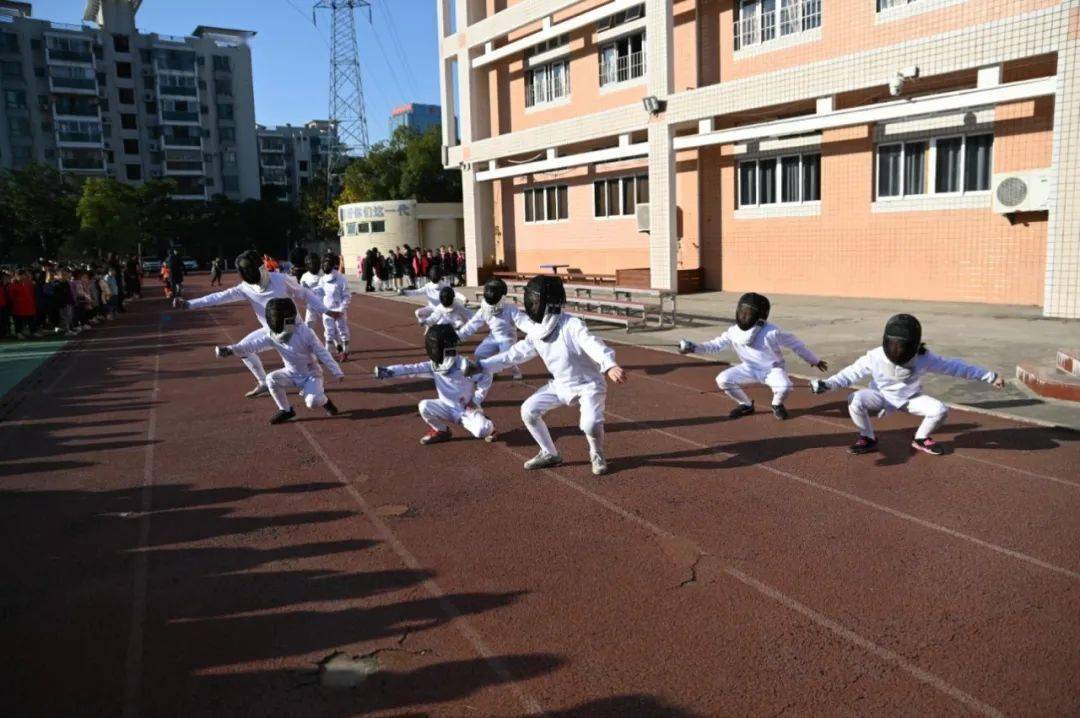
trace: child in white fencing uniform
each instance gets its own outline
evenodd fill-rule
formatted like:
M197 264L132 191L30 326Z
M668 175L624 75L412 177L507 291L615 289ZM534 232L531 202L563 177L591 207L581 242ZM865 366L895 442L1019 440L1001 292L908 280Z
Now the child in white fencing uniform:
M524 464L525 469L541 469L559 465L562 461L543 418L545 413L557 407L578 405L580 409L580 427L588 441L593 475L601 475L607 472L607 464L603 453L604 417L607 390L605 375L618 385L626 380L625 372L617 365L614 352L601 340L592 334L582 320L561 311L567 297L561 279L551 275L533 277L526 286L524 296L525 313L535 325L527 331L526 338L502 353L480 362L481 369L489 374L504 368L521 364L539 354L554 378L523 403L521 413L525 425L540 447L538 455Z
M443 287L439 294L439 305L423 320L422 324L427 327L445 324L451 326L456 330L464 326L471 318L471 314L462 302L458 300L458 294L452 287Z
M423 326L432 313L441 305L440 298L440 293L443 288L450 287L450 278L444 278L439 264L434 264L427 269L427 283L417 289L403 289L398 293L402 296L423 296L427 301L427 305L416 310L414 314L419 325ZM463 303L467 302L467 298L455 292L455 297Z
M323 318L324 338L327 346L334 346L342 363L348 359L350 332L348 322L347 309L351 299L351 291L346 278L338 270L340 259L336 254L327 253L322 260L323 275L318 286L322 293L323 303L329 312L334 312L335 315L326 314Z
M501 278L492 278L485 283L483 297L480 309L475 312L472 317L458 332L459 338L465 340L486 324L490 333L477 347L473 354L478 362L510 349L517 340L517 329L527 332L534 324L514 303L504 301L508 290L506 283ZM523 374L517 365L510 367L514 380L520 380Z
M306 270L298 280L301 286L316 293L322 294L319 285L323 275L321 270L319 257L314 253L309 253L306 258ZM314 330L322 324L323 314L317 311L315 307L307 306L305 314L305 325Z
M719 388L739 404L728 416L733 419L752 414L754 410L754 403L741 387L746 384L761 383L768 385L773 391L772 410L777 420L786 420L789 415L783 403L793 386L787 372L782 350L787 347L810 365L822 371L827 371L827 362L820 359L796 337L767 322L771 307L769 300L765 296L755 293L746 293L739 299L736 312L736 325L727 329L722 335L707 343L697 344L688 340L679 341L680 353L719 353L731 347L743 362L720 373L716 380Z
M459 424L475 437L490 442L496 437L494 425L482 411L482 404L491 385L491 376L479 372L469 377L467 359L457 355L457 334L451 326L441 323L430 328L425 335L425 348L431 361L374 368L376 377L382 379L394 377L431 376L435 382L439 398L420 401L418 408L421 418L429 425L430 431L420 439L420 444L427 445L449 441L452 436L450 425Z
M941 401L922 393L921 376L929 372L989 383L998 389L1004 388L1004 379L993 371L966 363L958 359L941 357L929 351L921 341L921 325L913 315L899 314L890 318L886 324L882 345L869 351L852 364L827 379L811 381L811 389L816 393L848 387L867 376L871 377L869 388L858 390L849 397L849 413L859 432L859 439L848 450L854 454L864 454L876 450L877 440L870 419L871 412L881 415L898 411L905 411L923 418L912 442L912 448L933 455L945 454L943 447L930 436L947 419L948 409Z
M236 286L192 300L177 298L177 306L183 309L198 309L245 300L249 301L261 326L244 338L252 338L266 327L265 311L268 302L276 298L289 298L305 302L306 306L321 313L327 311L322 302L321 294L303 288L291 276L277 272L271 272L265 267L263 257L255 250L246 250L237 259L236 264L241 280ZM250 399L269 393L266 372L257 353L251 353L242 358L243 362L257 379L257 386L245 395Z
M266 327L247 337L237 344L216 347L216 353L219 358L235 355L242 358L273 348L281 357L285 366L270 373L267 378L270 393L279 410L270 419L270 424L279 424L294 418L295 412L287 399L286 388L298 388L308 409L322 407L329 415L336 415L339 411L324 391L322 371L319 366L320 361L336 379L341 380L345 374L311 329L304 324L296 322L297 310L291 299L279 298L268 301L266 308Z

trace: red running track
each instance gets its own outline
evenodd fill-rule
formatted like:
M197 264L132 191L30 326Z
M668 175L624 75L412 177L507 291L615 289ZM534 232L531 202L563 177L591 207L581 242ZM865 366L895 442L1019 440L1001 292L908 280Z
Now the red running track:
M631 381L609 392L607 423L610 476L592 478L574 409L548 415L566 466L534 475L520 467L536 450L520 422L518 406L546 377L538 362L526 366L526 384L497 381L487 406L502 439L493 445L469 439L423 448L415 403L434 393L429 381L371 379L374 364L421 359L420 335L407 304L359 296L350 309L355 351L344 383L328 388L342 412L336 419L298 407L299 421L272 428L270 399L244 400L252 378L237 360L214 360L210 347L244 336L254 324L247 305L173 313L157 298L135 303L126 318L75 342L30 389L0 428L0 636L4 648L0 715L502 716L893 715L1076 715L1080 709L1080 449L1077 435L955 411L941 435L956 451L942 459L915 454L907 447L915 422L902 415L881 422L881 454L852 458L843 450L853 437L841 393L815 397L802 387L791 398L792 420L779 424L767 413L729 423L729 402L714 391L716 365L647 349L615 347ZM318 663L339 652L376 672L349 689L320 685Z

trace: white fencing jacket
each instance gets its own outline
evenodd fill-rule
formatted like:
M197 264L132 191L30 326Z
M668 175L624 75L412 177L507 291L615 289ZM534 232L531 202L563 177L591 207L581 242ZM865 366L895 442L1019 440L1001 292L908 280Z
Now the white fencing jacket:
M324 275L320 271L317 275L307 270L300 278L300 283L304 288L315 290Z
M469 361L464 357L458 357L453 366L446 372L437 371L433 362L429 361L410 364L400 364L387 367L393 378L411 376L429 376L434 379L439 399L443 403L463 410L471 403L481 406L493 382L492 374L480 373L470 377L464 374Z
M506 351L479 363L486 373L491 374L508 367L519 365L539 355L552 375L554 387L561 399L565 400L584 391L606 392L605 373L617 364L614 351L590 332L583 321L566 313L561 313L553 331L546 339L540 337L540 325L534 325L527 333L526 338L516 343Z
M439 295L442 288L450 286L449 279L444 279L437 283L429 282L423 286L417 289L406 289L401 292L403 296L424 296L430 307L436 308L441 306ZM464 295L455 291L456 300L464 304L468 301Z
M338 270L332 270L329 274L325 274L321 277L317 291L321 291L323 303L328 311L339 312L346 311L351 299L351 291L348 284L348 280Z
M444 307L441 303L423 320L423 324L428 327L444 324L451 325L456 329L466 324L471 318L468 309L461 303L456 301L449 307Z
M494 307L482 301L480 309L476 311L465 325L458 332L459 338L463 340L470 336L486 324L489 329L491 337L498 342L517 342L517 328L527 333L534 324L516 304L510 302L502 301Z
M871 376L870 388L879 392L892 407L900 409L911 399L922 394L921 376L927 373L941 374L964 379L993 383L997 376L993 371L969 364L959 359L941 357L928 350L918 355L906 365L896 365L887 358L881 346L869 351L853 363L824 381L825 385L830 389L846 388L866 377Z
M288 298L305 303L307 307L319 313L325 312L326 308L318 294L302 287L291 276L276 272L267 273L268 283L266 288L242 282L231 288L204 296L190 301L189 308L197 309L246 300L250 302L257 319L262 326L266 328L265 308L269 300L277 298Z
M713 354L722 352L728 348L733 349L741 361L756 373L765 374L773 368L787 368L782 349L788 348L813 367L821 361L804 343L792 334L782 330L774 324L767 322L744 331L736 325L731 326L721 335L712 341L695 345L695 352Z
M345 375L339 365L311 329L306 324L296 323L286 344L274 339L269 330L265 328L247 337L239 343L228 346L236 356L243 358L270 349L277 351L284 363L284 369L297 377L321 376L320 361L336 379Z

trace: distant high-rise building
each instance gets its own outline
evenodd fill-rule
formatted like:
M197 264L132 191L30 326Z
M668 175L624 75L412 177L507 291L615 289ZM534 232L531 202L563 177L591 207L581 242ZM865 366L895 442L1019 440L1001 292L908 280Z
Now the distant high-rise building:
M286 125L275 127L257 126L261 180L263 186L281 187L281 198L297 203L304 187L314 180L325 180L330 151L337 138L333 124L327 120L312 120L301 126Z
M429 128L441 125L441 106L417 103L409 103L397 107L392 111L389 123L389 130L391 135L400 126L410 127L420 134L425 133Z
M33 17L31 3L0 0L0 83L4 92L0 110L0 167L17 168L31 162L45 163L71 175L108 176L134 185L157 177L176 182L176 198L201 200L220 193L236 200L260 197L259 158L255 127L251 53L248 42L255 32L202 26L185 38L137 31L134 18L143 0L87 0L82 25L63 24Z

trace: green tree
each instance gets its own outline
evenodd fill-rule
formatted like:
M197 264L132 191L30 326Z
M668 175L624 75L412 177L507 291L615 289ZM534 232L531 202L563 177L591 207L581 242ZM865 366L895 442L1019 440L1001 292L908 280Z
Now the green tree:
M112 178L95 178L87 178L84 184L82 195L77 204L77 214L80 226L76 244L79 248L100 254L112 252L124 253L136 251L140 235L140 215L137 190Z
M50 257L56 256L61 246L76 234L79 226L76 214L76 204L78 200L78 189L75 183L50 167L38 164L30 164L20 169L0 174L0 256L11 257L22 255L31 257L39 254Z
M422 135L406 127L399 127L387 141L373 145L367 154L352 161L344 171L343 188L336 204L401 199L414 199L421 202L461 202L461 181L459 171L443 169L441 155L441 129L435 126Z

